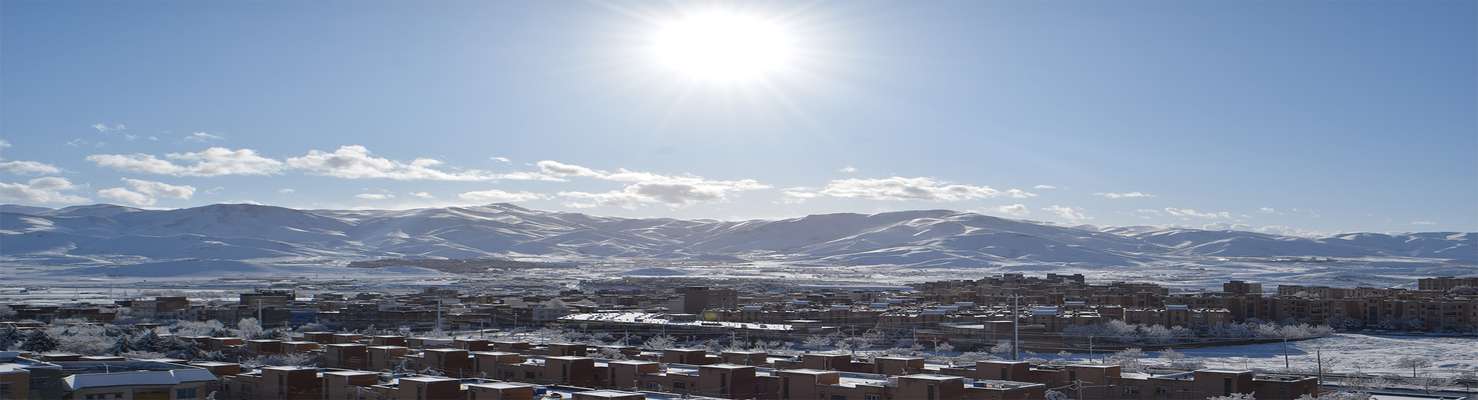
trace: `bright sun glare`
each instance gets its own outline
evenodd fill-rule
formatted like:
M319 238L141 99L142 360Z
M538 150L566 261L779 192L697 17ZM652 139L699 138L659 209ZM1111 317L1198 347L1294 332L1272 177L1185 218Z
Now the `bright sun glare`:
M788 67L794 52L793 38L780 23L753 16L727 11L709 11L704 13L688 14L659 25L653 39L653 48L659 64L691 79L716 82L732 82L762 79Z

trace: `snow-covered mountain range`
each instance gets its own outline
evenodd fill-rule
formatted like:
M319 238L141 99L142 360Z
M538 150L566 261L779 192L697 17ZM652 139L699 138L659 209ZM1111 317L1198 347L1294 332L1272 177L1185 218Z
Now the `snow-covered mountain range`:
M90 205L57 209L0 205L0 258L37 264L72 265L101 262L200 259L225 260L346 260L389 257L427 258L534 257L580 260L645 259L712 261L767 260L833 265L969 266L1039 264L1099 266L1134 265L1154 261L1232 257L1416 258L1461 265L1478 264L1478 233L1431 232L1402 234L1356 233L1317 238L1283 236L1252 232L1140 227L1106 228L1072 227L946 210L905 211L874 214L827 214L788 219L737 221L621 218L532 210L508 204L405 210L305 210L246 204L219 204L186 209L147 210L111 205Z

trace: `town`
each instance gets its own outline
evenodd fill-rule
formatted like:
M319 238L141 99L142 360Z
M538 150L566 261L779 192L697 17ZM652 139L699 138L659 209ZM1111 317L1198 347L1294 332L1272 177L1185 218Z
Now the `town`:
M1420 278L1413 289L1279 285L1272 291L1255 282L1229 281L1218 291L1180 292L1146 282L1090 282L1081 274L1006 274L978 279L928 282L907 287L765 285L751 281L629 277L587 281L575 288L464 291L442 286L402 292L339 292L286 286L248 290L231 299L201 299L177 295L117 299L111 303L33 302L0 306L0 356L0 398L77 399L654 399L675 398L881 400L888 399L1201 399L1244 395L1261 399L1338 398L1347 394L1392 393L1410 398L1459 399L1478 382L1469 370L1457 377L1434 377L1422 372L1432 361L1417 358L1390 360L1412 370L1410 375L1365 374L1319 365L1315 368L1211 368L1180 354L1188 349L1264 343L1286 345L1348 331L1471 337L1478 333L1478 277Z

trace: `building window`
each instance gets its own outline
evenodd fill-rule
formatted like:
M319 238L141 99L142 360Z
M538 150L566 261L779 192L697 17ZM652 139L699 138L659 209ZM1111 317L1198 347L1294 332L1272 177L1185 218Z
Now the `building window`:
M847 400L847 397L844 395L834 395L836 394L832 395L830 400Z
M1223 385L1223 395L1230 395L1232 392L1232 378L1224 378Z
M880 395L874 394L868 394L864 395L864 400L882 400Z
M197 398L197 388L184 388L176 389L175 397L178 399L192 399Z
M927 400L935 400L936 398L936 387L933 385L928 385L927 388L927 397L926 395Z

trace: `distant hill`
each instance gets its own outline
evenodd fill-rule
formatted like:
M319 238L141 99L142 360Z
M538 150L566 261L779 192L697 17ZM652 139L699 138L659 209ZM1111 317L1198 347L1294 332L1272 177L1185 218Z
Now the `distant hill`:
M56 209L0 205L0 257L58 264L108 257L162 261L191 259L248 260L338 259L343 260L394 259L357 264L363 266L387 263L441 265L448 268L481 268L494 260L549 258L567 260L591 260L621 258L720 262L759 259L838 265L962 266L1028 264L1126 266L1151 261L1227 257L1405 257L1466 264L1478 263L1478 234L1454 232L1396 234L1358 233L1319 238L1293 237L1251 232L1139 227L1111 228L1071 227L945 210L904 211L874 214L828 214L776 220L733 221L619 218L533 210L509 204L405 210L305 210L246 204L220 204L175 210L147 210L103 204ZM447 263L412 261L433 259L476 260Z

